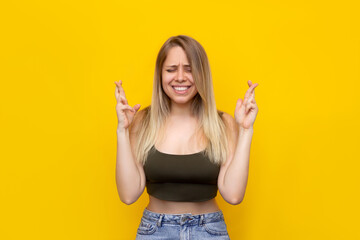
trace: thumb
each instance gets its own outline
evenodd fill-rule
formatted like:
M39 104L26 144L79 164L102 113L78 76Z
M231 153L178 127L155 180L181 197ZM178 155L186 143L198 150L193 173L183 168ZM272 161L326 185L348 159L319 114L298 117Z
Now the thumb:
M135 106L133 107L136 113L140 108L142 106L139 104L135 104L137 105L133 105Z
M237 101L236 105L236 109L240 108L243 102L243 101L240 97Z

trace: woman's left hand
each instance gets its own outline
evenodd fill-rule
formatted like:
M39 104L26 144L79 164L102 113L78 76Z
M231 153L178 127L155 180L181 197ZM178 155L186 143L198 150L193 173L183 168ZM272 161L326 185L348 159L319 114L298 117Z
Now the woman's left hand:
M238 124L239 128L248 129L252 128L257 114L258 112L258 108L255 101L255 91L254 89L259 85L256 83L252 84L251 80L248 80L249 89L247 91L244 98L244 102L240 97L237 101L234 115L235 117L236 123Z

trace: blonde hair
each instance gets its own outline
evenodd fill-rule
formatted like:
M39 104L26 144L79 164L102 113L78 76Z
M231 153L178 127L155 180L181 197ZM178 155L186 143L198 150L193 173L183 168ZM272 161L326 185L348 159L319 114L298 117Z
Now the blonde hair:
M205 151L205 155L207 155L212 163L219 165L225 162L227 158L227 147L228 143L227 136L226 127L221 117L223 112L217 110L215 100L211 72L207 55L203 47L194 39L185 35L171 36L163 45L160 50L157 57L154 77L152 99L151 105L143 109L143 116L139 122L139 127L136 136L137 140L135 144L135 156L136 160L144 165L148 154L152 147L155 143L157 135L163 136L163 125L170 112L170 100L162 88L162 80L161 75L164 62L171 48L179 45L185 52L192 70L193 79L198 92L194 97L192 103L191 108L192 114L198 118L199 124L195 133L200 133L205 136L207 145Z

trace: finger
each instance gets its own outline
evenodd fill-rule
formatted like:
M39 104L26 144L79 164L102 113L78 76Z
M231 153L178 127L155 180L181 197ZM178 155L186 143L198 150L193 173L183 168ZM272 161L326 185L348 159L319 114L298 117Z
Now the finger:
M239 107L242 105L243 101L240 97L237 101L235 109L241 108Z
M241 110L246 109L246 105L247 105L245 101L243 101L240 107L240 109L243 109Z
M118 88L116 86L115 93L116 98L119 98L117 97L118 93Z
M251 98L249 98L246 103L246 105L252 104L251 103Z
M246 105L245 113L246 112L247 114L249 110L250 111L252 109L256 109L256 104L250 103Z
M125 94L124 90L122 86L122 82L120 79L117 83L117 85L119 89L120 95L124 96L125 97L126 97Z
M115 93L116 101L119 102L120 102L120 94L118 89L116 86Z
M121 103L120 93L119 92L117 88L115 91L115 95L117 103Z
M253 93L252 93L247 97L246 102L246 103L250 103L253 99L254 97Z
M121 105L120 108L122 110L129 110L133 112L135 111L131 106L127 105Z
M246 104L250 102L252 98L252 94L251 93L249 94L245 97L244 102Z
M249 106L250 111L251 109L257 112L258 111L258 107L256 103L250 103Z
M250 108L250 104L247 103L245 106L245 113L247 113L248 112Z
M121 87L119 83L120 82L115 82L116 86L116 93L115 91L117 98L117 99L119 103L127 104L128 103L126 97L122 94L121 93Z
M116 87L115 90L115 94L119 94L120 92L119 83L117 82L115 82Z
M120 85L120 83L115 81L114 83L115 83L117 89L119 89Z
M128 104L128 101L127 100L124 96L120 95L119 98L121 101L121 103L126 104Z
M137 105L134 105L133 109L137 112L140 108L142 106L139 104L135 104Z
M253 83L255 84L252 84L250 88L251 88L251 92L254 92L254 89L260 84L256 83Z
M246 101L249 97L251 93L252 89L252 85L249 85L249 87L246 92L244 98L244 102L246 98ZM249 79L248 84L251 82Z
M254 92L255 87L256 87L260 84L256 83L252 84L251 80L248 81L249 87L247 91L246 90L245 98L248 97L249 97L249 95L253 92Z
M254 103L255 103L255 91L253 91L251 97L251 102Z
M249 104L251 102L255 102L255 92L252 92L248 100Z

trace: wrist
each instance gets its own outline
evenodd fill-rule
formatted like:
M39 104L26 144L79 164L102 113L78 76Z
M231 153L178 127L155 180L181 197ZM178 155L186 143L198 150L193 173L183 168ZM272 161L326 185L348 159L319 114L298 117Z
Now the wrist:
M245 128L241 126L239 126L239 132L242 133L253 133L254 129L253 131L253 126L249 127L250 128Z
M121 134L127 134L129 130L127 129L129 128L125 128L118 126L118 127L116 131L118 135Z

